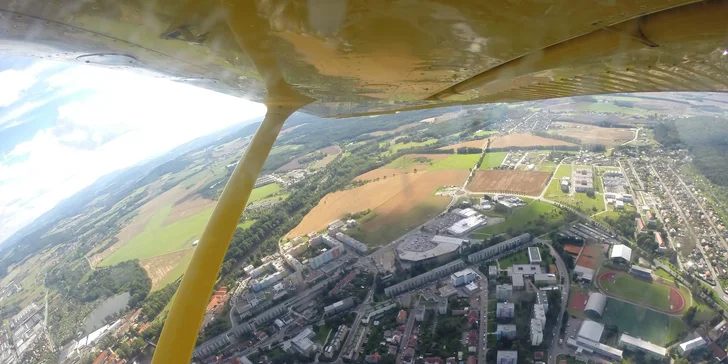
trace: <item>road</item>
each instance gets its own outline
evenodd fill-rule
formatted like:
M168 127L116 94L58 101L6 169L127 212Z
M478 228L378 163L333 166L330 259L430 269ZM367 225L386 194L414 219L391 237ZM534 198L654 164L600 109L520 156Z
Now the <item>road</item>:
M355 338L357 332L362 318L364 313L370 308L374 293L376 289L376 276L377 274L375 270L375 273L372 285L363 303L358 306L355 311L356 313L356 317L347 337L340 350L336 357L336 360L339 360L344 351L343 349L348 347Z
M550 357L548 363L554 364L557 356L563 348L558 345L558 340L561 335L561 327L566 306L568 302L570 285L570 276L563 260L559 254L555 250L551 244L545 243L549 248L551 256L554 257L559 275L560 277L564 279L564 284L561 285L562 295L561 305L556 325L554 326L556 334L553 337L549 350Z
M686 217L682 209L673 195L670 189L665 186L667 186L662 179L660 175L650 163L650 168L657 177L676 210L687 228L690 238L693 240L700 251L711 273L712 277L714 277L715 287L712 287L724 301L728 300L723 290L717 277L716 271L709 260L707 255L699 241L698 236L695 232L690 222Z
M479 332L480 342L478 345L478 363L486 363L487 347L487 324L488 316L487 318L488 310L488 284L487 277L477 269L473 269L477 274L481 276L481 282L480 286L482 287L480 294L481 310L481 317L479 327Z
M415 309L419 303L419 298L416 303L410 305L410 311L405 330L404 334L403 334L396 360L396 364L402 364L404 351L407 347L409 340L415 321L415 315L414 313Z

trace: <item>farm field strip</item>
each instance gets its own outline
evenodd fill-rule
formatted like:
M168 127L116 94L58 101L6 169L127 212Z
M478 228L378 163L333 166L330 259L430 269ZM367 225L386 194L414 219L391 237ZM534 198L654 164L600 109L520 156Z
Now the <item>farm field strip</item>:
M473 192L484 192L499 191L536 196L540 194L551 175L546 172L523 171L515 170L489 170L487 171L477 170L468 185L468 189Z
M523 147L550 146L575 146L576 144L555 139L546 138L530 134L510 134L498 137L492 140L489 148Z

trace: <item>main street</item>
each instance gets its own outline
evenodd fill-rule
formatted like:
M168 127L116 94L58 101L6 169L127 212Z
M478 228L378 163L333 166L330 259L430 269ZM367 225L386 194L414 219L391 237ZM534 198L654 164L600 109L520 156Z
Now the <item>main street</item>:
M478 363L486 363L486 357L488 349L487 346L487 339L488 331L487 333L488 295L488 281L486 276L477 269L473 269L481 278L481 283L480 285L482 288L480 292L481 316L479 326L479 332L480 342L478 346Z

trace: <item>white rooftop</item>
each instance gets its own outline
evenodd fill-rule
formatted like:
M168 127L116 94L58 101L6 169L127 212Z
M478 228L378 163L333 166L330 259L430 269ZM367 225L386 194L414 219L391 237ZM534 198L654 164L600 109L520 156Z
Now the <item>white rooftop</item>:
M578 336L595 342L599 342L603 333L604 325L591 320L584 320L580 329L579 328Z
M632 250L627 246L622 244L618 244L613 246L611 256L610 254L610 259L619 258L621 258L629 262L631 260L631 256Z
M658 345L649 342L638 338L636 338L626 334L622 334L620 338L620 342L624 342L625 343L654 353L663 356L667 355L667 349Z

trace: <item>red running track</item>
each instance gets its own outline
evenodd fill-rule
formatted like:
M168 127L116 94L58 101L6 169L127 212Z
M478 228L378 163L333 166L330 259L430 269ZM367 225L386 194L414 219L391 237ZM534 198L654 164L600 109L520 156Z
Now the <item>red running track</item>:
M624 272L615 270L610 270L600 274L597 280L597 284L599 288L605 295L618 298L636 305L649 307L655 310L668 314L679 314L685 307L686 302L685 298L678 289L671 285L662 282L654 281L651 284L660 284L670 288L669 303L673 310L667 310L658 308L631 300L622 296L614 295L605 290L601 285L601 281L612 281L619 274L629 274Z

